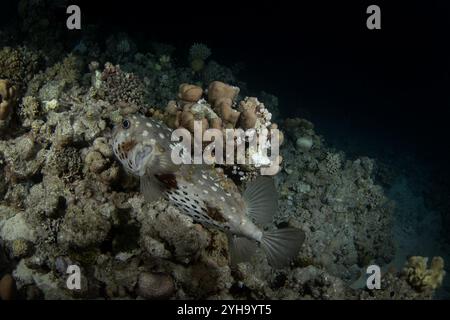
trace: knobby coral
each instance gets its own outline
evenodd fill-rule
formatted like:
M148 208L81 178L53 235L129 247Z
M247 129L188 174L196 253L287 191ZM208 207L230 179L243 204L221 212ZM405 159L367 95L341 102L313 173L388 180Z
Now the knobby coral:
M218 81L210 83L205 93L202 87L196 85L184 83L179 86L178 99L169 101L163 114L156 109L152 116L163 119L170 128L185 128L193 134L193 138L200 138L194 134L196 120L201 123L202 134L208 128L220 130L224 135L224 143L226 138L226 129L240 129L244 130L253 129L259 134L266 129L270 140L270 130L279 129L277 125L271 122L271 114L265 106L255 97L247 97L238 102L240 88ZM238 181L250 179L257 174L260 167L269 165L276 161L281 163L282 157L271 159L262 149L266 146L248 144L251 146L246 150L246 161L237 165L226 166L229 172L236 177ZM246 145L252 137L241 138L236 137L235 141L237 145ZM283 133L278 131L279 144L283 143ZM225 164L231 163L233 159L226 159ZM228 155L224 144L224 154Z

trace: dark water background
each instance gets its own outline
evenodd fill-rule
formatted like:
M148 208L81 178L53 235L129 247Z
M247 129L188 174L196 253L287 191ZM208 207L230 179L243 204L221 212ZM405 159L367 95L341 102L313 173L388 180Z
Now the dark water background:
M315 120L318 129L327 132L349 132L348 137L365 135L382 144L392 144L416 152L420 158L442 164L448 161L444 154L448 148L448 117L450 113L450 4L443 1L397 1L393 4L378 2L382 15L382 30L370 30L366 29L366 7L373 2L365 1L338 3L320 1L306 4L294 4L290 1L230 1L217 3L204 1L192 3L152 1L146 4L142 1L110 2L104 6L99 1L84 8L86 21L97 24L103 30L127 31L136 37L143 46L153 40L171 43L184 53L194 41L206 43L212 50L214 59L226 65L242 62L246 67L240 76L256 92L263 90L279 96L282 113L286 116L306 116Z

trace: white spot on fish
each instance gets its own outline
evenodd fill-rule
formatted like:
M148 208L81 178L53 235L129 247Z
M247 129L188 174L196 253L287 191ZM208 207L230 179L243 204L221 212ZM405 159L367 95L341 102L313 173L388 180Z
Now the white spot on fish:
M213 186L211 186L211 188L214 192L218 191L216 190L218 189Z
M152 128L152 124L149 122L147 122L146 125L147 127Z
M222 196L220 197L221 201L225 202L225 198Z
M204 185L204 182L201 180L198 181L200 185Z
M207 194L208 194L208 191L207 190L203 190L204 193Z
M144 130L142 134L144 137L148 136L149 132L146 130Z
M163 133L159 133L159 137L162 139L166 138L165 137Z
M136 120L135 125L137 128L140 124L140 122L138 121L137 122Z
M202 175L202 178L206 180L207 178L207 176L206 175Z

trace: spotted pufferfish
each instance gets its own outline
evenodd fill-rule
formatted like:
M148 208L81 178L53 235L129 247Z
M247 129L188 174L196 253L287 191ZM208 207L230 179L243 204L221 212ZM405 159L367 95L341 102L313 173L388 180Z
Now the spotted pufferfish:
M174 144L171 140L172 130L159 121L139 115L131 115L114 128L112 142L114 154L129 174L140 177L140 189L146 201L154 201L161 197L165 198L182 213L192 218L194 222L199 223L208 228L216 228L225 232L229 240L229 249L232 265L248 260L254 253L258 245L263 249L271 266L278 268L286 266L298 253L305 239L304 231L294 228L268 229L263 227L272 223L273 216L277 210L277 194L272 177L261 176L248 183L245 191L241 194L233 182L213 166L190 164L175 165L170 158Z

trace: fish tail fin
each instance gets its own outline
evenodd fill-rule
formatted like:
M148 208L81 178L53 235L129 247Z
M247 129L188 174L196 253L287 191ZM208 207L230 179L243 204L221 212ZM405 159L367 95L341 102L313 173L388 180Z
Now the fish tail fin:
M229 234L228 237L229 249L231 264L232 266L236 266L237 264L242 262L249 261L251 257L255 252L257 248L257 244L256 241L248 239L244 237L240 237L233 235Z
M275 268L281 268L288 265L292 259L296 257L305 239L305 234L302 230L294 228L283 228L271 231L265 231L261 240L261 246L266 255L270 265Z

